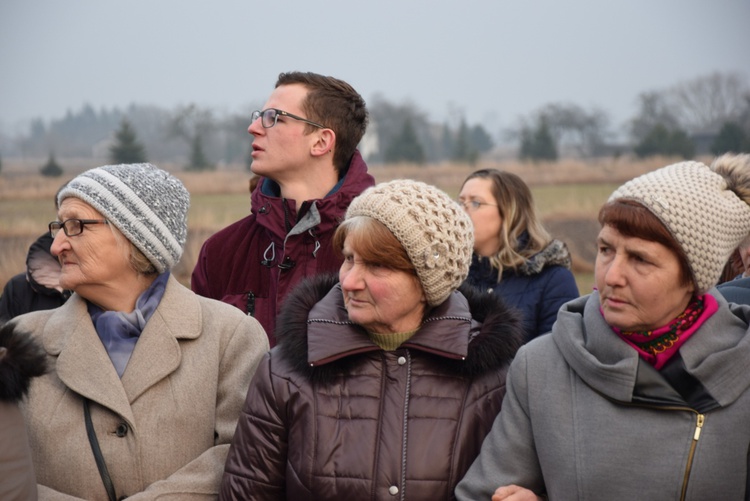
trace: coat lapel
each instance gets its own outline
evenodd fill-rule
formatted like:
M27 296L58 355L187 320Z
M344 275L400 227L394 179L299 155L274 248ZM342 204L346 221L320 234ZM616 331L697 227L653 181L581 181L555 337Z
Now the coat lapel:
M175 279L170 277L165 293L159 305L140 336L121 380L92 324L86 305L86 301L76 294L51 316L44 333L44 347L52 355L58 355L57 372L61 381L73 391L112 410L127 420L131 426L136 426L130 405L143 393L180 367L182 353L177 339L195 339L201 334L202 318L200 304L194 294Z
M103 345L96 332L88 314L85 300L76 294L51 316L43 334L45 348L50 354L58 356L56 367L57 373L62 383L75 392L116 412L134 425L134 421L127 396L115 369Z
M146 325L135 347L122 378L122 384L127 394L128 401L132 402L150 388L179 368L181 361L181 350L178 339L194 339L200 335L202 322L200 306L193 293L180 284L174 277L170 276L164 295L158 307Z

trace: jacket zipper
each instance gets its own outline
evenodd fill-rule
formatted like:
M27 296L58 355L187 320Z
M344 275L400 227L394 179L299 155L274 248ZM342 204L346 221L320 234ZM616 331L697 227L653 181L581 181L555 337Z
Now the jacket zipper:
M696 424L684 474L680 501L684 501L687 491L688 483L692 468L695 452L700 435L705 422L705 415L689 407L677 406L670 405L664 406L653 405L629 402L618 401L599 391L594 389L593 391L607 400L620 405L670 411L685 411L690 412L696 415Z
M255 310L255 296L253 292L252 291L248 291L246 297L246 312L248 316L253 316L254 318Z
M411 359L409 350L406 350L407 374L404 402L403 421L403 431L402 452L401 480L400 497L401 501L405 501L405 489L406 485L405 480L406 474L408 431L408 420L410 396L411 374Z
M680 500L684 501L686 494L694 456L697 445L705 420L705 415L697 412L697 421L689 454L684 478Z

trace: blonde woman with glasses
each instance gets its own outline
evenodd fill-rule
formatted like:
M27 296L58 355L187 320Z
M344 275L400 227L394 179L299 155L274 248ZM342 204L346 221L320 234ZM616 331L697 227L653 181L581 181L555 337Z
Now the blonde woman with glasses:
M575 279L570 270L571 260L569 252L564 243L551 237L536 216L531 191L521 178L514 174L494 169L483 169L470 174L462 185L458 199L472 220L474 227L474 252L467 282L483 291L501 296L509 306L515 307L522 312L527 341L551 330L560 306L566 302L579 296Z

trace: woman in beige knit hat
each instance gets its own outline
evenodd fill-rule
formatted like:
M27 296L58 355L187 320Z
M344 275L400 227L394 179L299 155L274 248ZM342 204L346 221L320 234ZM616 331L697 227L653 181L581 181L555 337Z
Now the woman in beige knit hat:
M459 289L468 272L473 240L471 221L461 207L440 190L421 182L397 180L370 188L353 200L333 240L344 259L338 277L319 277L298 287L281 308L275 333L279 343L263 360L251 385L226 464L220 499L288 500L423 500L452 499L454 486L471 464L501 405L506 370L523 337L519 317L494 296Z
M503 408L472 467L456 489L458 500L595 499L620 500L645 499L748 499L750 435L750 371L746 370L750 354L750 307L727 303L715 287L728 256L750 232L750 155L720 157L710 166L690 161L671 165L633 179L616 190L601 210L595 273L596 291L563 306L550 335L531 342L519 351L508 374L508 388Z

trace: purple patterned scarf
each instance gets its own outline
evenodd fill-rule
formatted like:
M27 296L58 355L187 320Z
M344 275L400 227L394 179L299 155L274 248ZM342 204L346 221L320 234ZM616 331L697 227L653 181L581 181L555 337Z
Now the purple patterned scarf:
M168 271L159 275L149 287L137 299L135 309L129 313L114 311L105 311L88 301L88 310L96 331L104 346L119 376L122 376L139 337L146 324L158 306L163 296L170 273Z

